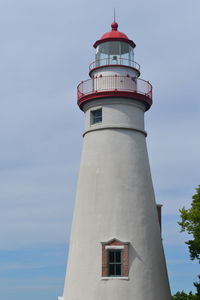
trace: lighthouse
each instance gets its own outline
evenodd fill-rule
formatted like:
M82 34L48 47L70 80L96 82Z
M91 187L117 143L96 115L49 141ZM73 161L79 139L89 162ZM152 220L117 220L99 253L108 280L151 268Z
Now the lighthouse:
M94 43L95 53L95 61L89 65L89 73L90 79L83 81L78 85L78 105L85 115L85 127L83 133L83 146L71 234L67 268L63 296L58 298L64 300L170 300L171 296L162 242L160 226L154 194L146 144L147 133L144 127L144 113L152 106L152 87L150 83L140 78L140 65L134 61L134 53L135 43L125 34L118 30L118 24L114 21L111 25L111 30Z

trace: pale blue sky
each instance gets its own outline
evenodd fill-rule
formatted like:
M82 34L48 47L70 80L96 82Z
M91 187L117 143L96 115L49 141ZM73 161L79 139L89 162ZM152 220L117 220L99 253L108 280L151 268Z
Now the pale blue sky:
M31 300L55 300L57 296L61 296L64 282L70 228L82 143L82 136L84 116L76 104L76 86L80 81L88 78L88 66L94 59L93 42L109 29L113 18L113 8L116 7L119 29L136 42L135 59L141 66L141 77L153 83L154 101L152 108L146 115L147 140L151 167L157 201L163 204L163 239L172 291L193 289L192 282L196 280L199 264L189 261L189 255L184 241L187 237L179 232L177 222L179 218L178 210L184 205L188 207L199 181L199 141L200 109L199 59L200 51L199 35L200 21L199 15L200 7L199 0L188 1L184 0L148 0L101 1L89 0L82 1L52 0L0 0L0 104L0 136L1 140L0 155L0 202L1 206L0 219L0 299Z

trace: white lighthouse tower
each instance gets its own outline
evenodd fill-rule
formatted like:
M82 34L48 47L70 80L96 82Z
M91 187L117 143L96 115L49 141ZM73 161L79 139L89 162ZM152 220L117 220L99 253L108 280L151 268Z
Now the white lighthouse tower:
M85 127L83 135L83 147L71 235L67 270L63 296L59 299L68 300L170 300L171 298L159 223L152 182L146 145L146 132L144 128L144 114L152 105L152 87L150 83L139 78L140 74L140 66L134 60L134 53L135 43L124 34L118 31L118 24L114 21L111 26L111 31L103 35L94 45L96 51L95 60L90 66L89 79L80 83L78 87L78 105L85 114Z

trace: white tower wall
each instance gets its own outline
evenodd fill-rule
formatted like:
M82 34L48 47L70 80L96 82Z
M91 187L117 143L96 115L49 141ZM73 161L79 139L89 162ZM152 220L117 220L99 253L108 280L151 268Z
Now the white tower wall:
M132 99L120 98L104 98L100 100L93 100L85 104L83 108L86 114L86 118L83 148L72 227L68 263L63 299L70 300L170 300L171 298L163 250L151 176L146 145L146 133L144 129L144 114L145 108L143 103ZM129 243L129 277L119 277L106 279L101 277L102 247L101 243L114 238ZM102 123L91 125L90 116L90 111L97 108L102 108Z
M136 77L137 78L139 74L138 75L138 71L133 68L130 68L126 66L106 66L104 67L98 68L93 70L90 74L91 77L108 76L127 76L127 74L132 77Z

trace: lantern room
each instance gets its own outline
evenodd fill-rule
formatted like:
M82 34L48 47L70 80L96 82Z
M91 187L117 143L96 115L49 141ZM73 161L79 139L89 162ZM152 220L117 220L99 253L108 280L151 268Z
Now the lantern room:
M133 61L134 61L134 51L132 47L128 44L126 42L120 41L110 41L102 43L101 44L97 46L96 51L95 60L97 64L97 67L99 64L99 66L103 64L106 65L114 64L127 65L131 66Z
M115 21L111 25L111 31L104 34L100 39L96 41L94 45L93 45L96 50L95 57L95 61L90 66L90 71L96 68L104 66L114 66L118 65L123 66L127 66L136 69L137 71L136 77L140 76L139 75L139 71L140 67L134 60L134 53L135 43L127 37L127 35L119 31L118 30L118 25Z

